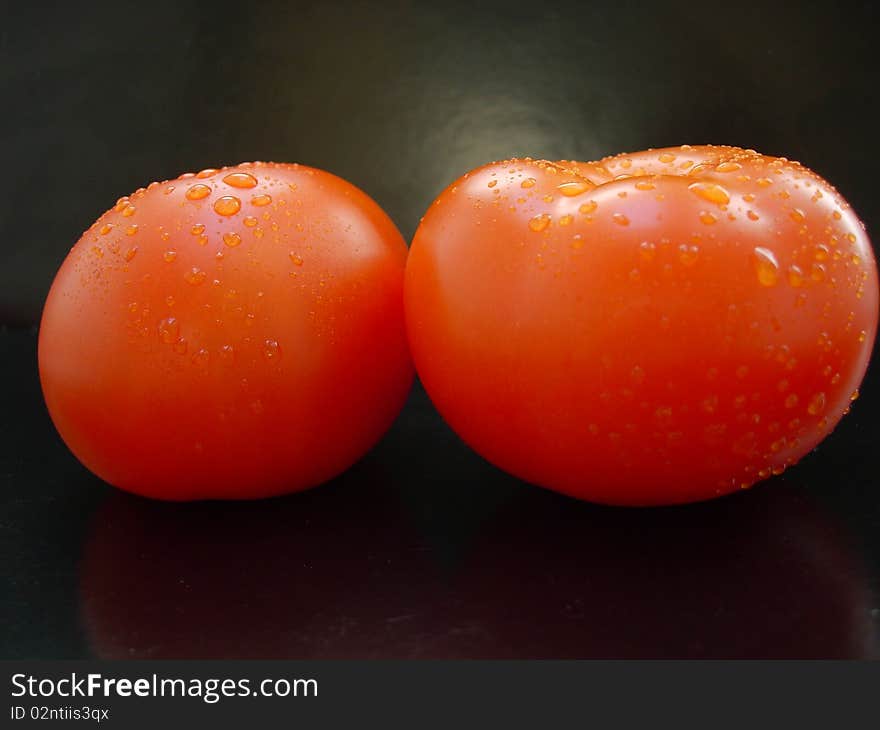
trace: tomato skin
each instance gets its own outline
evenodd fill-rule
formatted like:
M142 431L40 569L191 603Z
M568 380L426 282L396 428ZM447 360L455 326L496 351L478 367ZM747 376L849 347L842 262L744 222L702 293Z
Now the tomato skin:
M377 441L401 409L413 377L403 322L402 292L406 245L391 221L365 193L330 173L300 165L249 163L150 186L122 199L83 234L59 270L44 307L39 340L40 377L48 409L62 438L83 464L104 480L127 491L161 499L258 498L313 487L346 469Z
M697 501L744 488L796 462L822 440L841 418L864 375L877 327L877 271L869 239L853 211L829 184L799 164L735 148L682 146L584 163L509 160L474 169L445 190L428 210L413 240L406 271L405 304L410 345L418 374L439 411L462 438L486 459L524 480L591 501L625 505L649 505Z

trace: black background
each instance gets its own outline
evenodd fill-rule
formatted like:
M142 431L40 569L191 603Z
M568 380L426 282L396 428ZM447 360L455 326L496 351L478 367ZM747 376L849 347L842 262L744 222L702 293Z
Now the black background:
M743 494L701 505L649 510L612 509L583 504L523 484L481 461L443 424L418 385L398 422L380 445L342 478L309 493L257 503L169 505L118 494L82 468L58 439L42 403L36 368L36 326L53 274L80 233L118 197L154 179L250 159L296 161L330 170L369 192L411 238L423 210L448 182L485 161L514 155L582 159L682 143L729 143L799 160L836 184L873 232L880 224L874 154L878 109L877 12L872 3L746 6L670 2L530 3L510 2L267 3L3 3L0 27L0 135L0 380L2 384L0 530L3 560L0 655L8 658L143 657L753 657L880 656L880 503L871 451L879 436L880 375L870 370L854 411L821 447L784 475Z

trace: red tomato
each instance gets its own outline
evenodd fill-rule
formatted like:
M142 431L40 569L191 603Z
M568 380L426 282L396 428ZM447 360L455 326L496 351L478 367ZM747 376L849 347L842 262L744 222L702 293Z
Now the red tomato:
M412 377L403 321L402 292L406 247L397 229L376 203L354 186L324 171L297 165L254 163L182 176L174 181L149 186L123 198L84 233L60 269L45 304L39 340L40 375L48 409L62 437L81 462L106 481L128 491L163 499L256 498L308 488L335 476L364 454L390 425L404 402Z
M731 147L685 147L612 157L596 163L508 160L483 166L458 180L433 203L416 234L407 264L405 302L410 344L417 370L437 408L463 439L488 460L522 479L584 499L615 504L645 505L696 501L744 488L793 464L823 439L846 411L865 372L878 323L877 271L870 243L854 212L829 184L797 163Z

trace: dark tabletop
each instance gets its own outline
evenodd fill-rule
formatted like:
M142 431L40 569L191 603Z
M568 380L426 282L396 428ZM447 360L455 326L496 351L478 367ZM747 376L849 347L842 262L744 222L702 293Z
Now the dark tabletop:
M875 153L878 109L877 12L873 3L740 8L706 3L457 3L453 2L151 3L4 3L0 35L2 166L0 170L0 537L0 658L164 657L880 657L880 491L876 488L880 369L870 370L853 411L820 447L784 475L735 496L687 507L632 510L584 504L522 483L480 460L442 421L417 383L401 416L379 446L339 479L309 492L261 502L165 504L123 494L90 475L61 444L43 404L36 367L36 326L53 275L80 233L117 198L152 180L249 159L296 161L333 171L370 193L410 239L425 208L447 183L484 161L515 155L581 159L683 143L733 144L799 160L834 183L866 222L869 234L880 229Z

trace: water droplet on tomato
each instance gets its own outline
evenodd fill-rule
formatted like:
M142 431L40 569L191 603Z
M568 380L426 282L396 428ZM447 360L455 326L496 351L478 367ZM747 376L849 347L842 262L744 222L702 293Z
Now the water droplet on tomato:
M257 195L251 198L251 204L257 207L262 207L270 204L272 201L271 195L267 194L260 194L262 195Z
M225 244L229 247L235 247L241 244L241 238L239 234L235 232L230 231L223 234L222 238Z
M191 362L196 365L203 366L207 364L210 358L210 354L208 350L204 348L200 348L199 350L194 353L191 359Z
M700 181L691 184L687 187L691 192L706 201L719 205L725 205L729 203L730 197L726 189L721 186L714 183Z
M190 200L200 200L205 198L210 195L212 189L208 186L203 184L195 184L188 188L185 194L185 197Z
M713 213L706 211L701 211L699 214L699 218L702 223L708 225L713 224L717 222L717 217Z
M654 414L657 420L662 424L668 424L671 420L673 415L673 411L671 407L667 406L661 406L656 409Z
M568 197L575 197L595 187L586 181L575 181L560 184L556 187L562 195Z
M820 413L825 409L826 403L826 397L824 392L819 392L812 397L808 405L807 410L810 415L816 415Z
M265 339L263 347L263 357L268 361L278 361L281 357L281 349L278 342L273 339Z
M587 202L580 205L578 210L582 214L589 214L593 212L597 209L598 205L595 201L591 200Z
M788 275L788 282L793 287L802 287L806 281L802 270L797 265L793 264L789 268L787 273Z
M197 285L202 283L206 277L207 273L197 267L193 267L185 272L184 277L186 282L192 285Z
M175 342L179 336L179 323L175 317L169 317L160 321L158 329L160 338L163 343L169 344Z
M217 214L224 216L231 216L236 214L241 208L241 202L236 196L222 196L214 202L213 208Z
M682 244L679 248L679 259L680 263L686 266L691 266L696 263L698 258L700 249L697 245Z
M232 187L243 189L247 189L255 187L258 181L253 175L243 172L234 172L227 175L223 178L223 182Z
M753 251L753 264L759 282L765 286L773 286L777 283L779 271L779 266L774 254L769 249L762 247L756 247Z
M540 232L545 230L551 223L551 217L547 214L539 214L530 219L528 224L530 229L534 232Z

